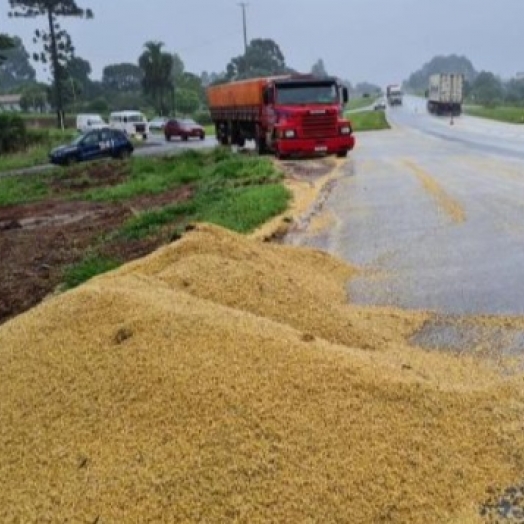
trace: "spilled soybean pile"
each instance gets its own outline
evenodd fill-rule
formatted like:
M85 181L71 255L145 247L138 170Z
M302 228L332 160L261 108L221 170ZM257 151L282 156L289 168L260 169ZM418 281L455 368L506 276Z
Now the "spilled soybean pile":
M492 491L522 480L524 464L524 383L521 376L503 377L477 359L425 352L407 342L428 320L428 314L348 305L344 285L356 270L321 252L257 242L213 226L199 225L177 242L49 301L0 327L0 522L117 522L263 522L440 523L479 522L479 508Z

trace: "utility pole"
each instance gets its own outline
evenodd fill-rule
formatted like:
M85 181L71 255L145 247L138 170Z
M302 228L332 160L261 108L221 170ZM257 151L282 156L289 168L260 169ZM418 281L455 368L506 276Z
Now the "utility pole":
M242 10L243 24L244 46L245 50L245 55L247 52L248 43L247 36L247 28L246 9L249 4L245 2L240 2L238 5L240 6Z

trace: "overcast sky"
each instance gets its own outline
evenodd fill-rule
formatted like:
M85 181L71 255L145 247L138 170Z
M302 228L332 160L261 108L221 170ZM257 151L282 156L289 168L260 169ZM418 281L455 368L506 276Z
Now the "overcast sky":
M248 0L248 38L272 38L279 44L289 66L306 73L318 58L323 58L328 72L356 83L365 80L381 85L399 82L436 55L455 53L468 56L478 70L489 70L503 77L509 77L524 69L524 0L519 0L319 0ZM204 71L221 72L231 57L243 53L243 43L241 10L236 0L77 0L80 6L93 8L95 20L69 22L65 25L70 31L79 56L90 61L93 68L93 78L100 78L103 67L108 64L137 60L146 40L164 41L167 50L181 54L187 70L197 73ZM44 26L45 20L16 20L8 18L8 1L1 0L0 31L21 36L29 50L33 49L31 38L33 29Z

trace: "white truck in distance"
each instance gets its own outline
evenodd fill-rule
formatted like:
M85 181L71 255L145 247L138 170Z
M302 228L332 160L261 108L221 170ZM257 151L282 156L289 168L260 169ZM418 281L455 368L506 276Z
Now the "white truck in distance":
M462 111L463 94L464 78L462 74L436 74L429 77L429 88L427 94L427 108L429 113L439 115L444 115L459 116Z
M386 97L389 105L392 106L398 105L402 105L402 101L403 95L402 90L400 85L392 84L394 85L388 85L386 89Z

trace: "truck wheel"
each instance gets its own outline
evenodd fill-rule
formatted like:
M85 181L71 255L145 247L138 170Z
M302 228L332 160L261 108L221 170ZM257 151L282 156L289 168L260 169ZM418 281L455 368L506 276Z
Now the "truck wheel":
M289 158L289 155L284 153L283 153L277 149L275 153L277 159L281 160L285 160Z
M264 138L257 138L256 141L256 148L258 155L263 155L267 154L268 151L266 141Z

